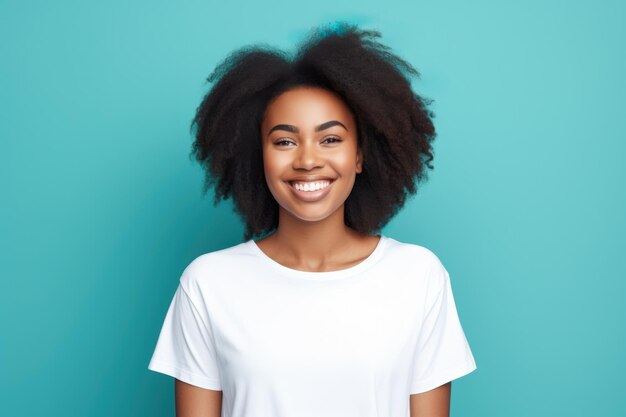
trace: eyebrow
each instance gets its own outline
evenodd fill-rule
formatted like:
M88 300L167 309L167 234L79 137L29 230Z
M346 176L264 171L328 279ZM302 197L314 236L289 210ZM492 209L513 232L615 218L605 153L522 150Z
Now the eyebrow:
M294 133L299 133L299 129L296 126L287 124L278 124L270 129L268 135L272 133L273 131L278 130L282 130ZM321 124L315 127L315 131L318 132L329 128L338 125L343 127L347 132L348 130L344 124L336 120L332 120Z

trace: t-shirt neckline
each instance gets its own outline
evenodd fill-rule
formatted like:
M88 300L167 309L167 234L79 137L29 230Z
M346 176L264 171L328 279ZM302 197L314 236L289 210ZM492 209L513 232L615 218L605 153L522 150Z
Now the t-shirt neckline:
M304 271L295 269L282 265L263 252L254 240L250 239L246 244L257 257L265 263L285 275L297 278L316 280L330 280L352 276L367 269L375 263L380 257L386 246L388 238L381 233L379 240L376 246L369 256L359 263L350 267L338 270L328 271Z

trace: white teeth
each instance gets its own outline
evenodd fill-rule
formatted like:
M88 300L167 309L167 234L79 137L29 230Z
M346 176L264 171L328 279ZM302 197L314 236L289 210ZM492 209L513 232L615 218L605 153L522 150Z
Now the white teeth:
M293 185L296 190L305 191L310 191L308 192L315 191L325 188L330 184L330 181L317 181L315 182L292 182Z

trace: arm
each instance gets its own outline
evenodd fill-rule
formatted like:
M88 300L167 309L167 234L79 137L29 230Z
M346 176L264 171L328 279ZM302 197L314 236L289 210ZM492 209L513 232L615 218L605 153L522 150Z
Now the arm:
M176 417L221 417L221 411L222 391L211 390L198 387L188 384L175 378L175 389Z
M410 395L410 417L449 417L451 390L451 382L449 382L436 388L422 393Z

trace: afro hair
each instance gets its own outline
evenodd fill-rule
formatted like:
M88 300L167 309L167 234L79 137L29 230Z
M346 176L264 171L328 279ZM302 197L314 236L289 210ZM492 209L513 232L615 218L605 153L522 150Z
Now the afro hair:
M410 77L420 77L416 68L376 40L381 36L380 31L359 29L356 25L341 22L312 29L292 55L263 44L243 47L234 51L218 64L206 80L213 85L201 101L191 124L194 140L191 154L202 166L205 173L204 192L213 186L215 190L214 204L232 197L235 210L245 223L244 240L272 232L278 225L279 208L265 181L260 126L268 103L283 92L299 86L321 87L338 94L353 112L357 128L358 144L363 156L363 170L356 178L353 188L345 203L344 222L348 227L365 234L376 233L404 206L407 196L417 193L417 184L427 179L427 168L432 169L433 152L431 144L436 135L432 119L435 115L426 107L431 103L411 90Z

